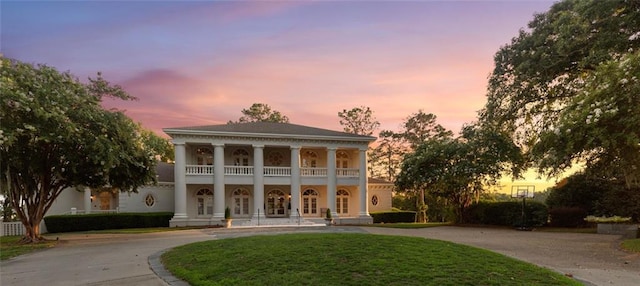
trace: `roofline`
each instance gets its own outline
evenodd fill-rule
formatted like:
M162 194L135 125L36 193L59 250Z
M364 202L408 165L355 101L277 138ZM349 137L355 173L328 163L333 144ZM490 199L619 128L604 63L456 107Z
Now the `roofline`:
M176 128L166 128L162 130L169 135L173 134L180 135L220 135L224 136L247 137L279 138L300 139L329 139L343 141L353 141L372 142L376 140L376 137L362 135L350 136L335 136L313 135L286 134L274 133L253 133L241 132L219 131L195 130L188 130Z

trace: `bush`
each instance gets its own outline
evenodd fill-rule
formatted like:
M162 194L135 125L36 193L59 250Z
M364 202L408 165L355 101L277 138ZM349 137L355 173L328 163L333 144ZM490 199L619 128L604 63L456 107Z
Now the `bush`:
M60 215L48 216L44 218L47 229L49 233L83 231L113 229L134 228L169 227L169 220L173 217L173 213L169 212L158 212L156 213L123 213L101 214L69 215Z
M509 202L481 202L472 205L466 209L463 217L464 223L511 226L541 226L547 224L548 212L545 204L537 202L526 202L526 207L525 211L526 217L526 224L522 223L522 201L511 201Z
M578 207L557 207L549 210L550 222L550 226L557 227L582 227L587 225L586 221L584 219L588 213L585 209Z
M400 211L396 212L375 212L370 214L373 218L373 223L392 223L411 222L415 222L416 212L410 211Z

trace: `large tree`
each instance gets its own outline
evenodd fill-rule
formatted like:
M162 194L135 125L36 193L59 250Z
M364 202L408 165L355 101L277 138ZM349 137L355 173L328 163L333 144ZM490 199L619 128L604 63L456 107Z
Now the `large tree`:
M248 109L244 109L240 112L244 115L237 120L239 121L229 121L228 123L236 123L259 122L270 122L289 123L289 118L278 111L272 109L268 104L259 103L255 103Z
M368 107L365 106L355 107L350 110L345 109L337 114L340 118L340 123L343 127L345 132L355 134L361 135L365 135L369 136L373 134L376 129L380 126L380 122L376 120L372 110Z
M592 173L622 173L628 188L640 183L640 86L639 78L640 24L640 1L632 0L626 1L566 0L553 5L548 12L536 15L526 30L522 30L509 44L502 47L495 55L495 67L489 79L488 100L480 115L485 124L502 128L528 153L543 173L555 176L578 162L586 164Z
M397 133L388 130L384 130L379 133L377 144L371 151L369 160L371 164L370 172L373 177L378 177L383 178L391 182L395 180L397 174L400 169L404 154L409 150L401 136Z
M419 110L406 118L401 125L402 129L399 133L385 130L380 133L380 137L383 138L382 143L378 147L375 153L381 163L388 168L389 177L393 177L397 179L396 175L398 172L398 158L402 158L403 163L407 158L405 155L415 151L420 146L428 141L450 139L453 135L453 133L437 123L437 119L436 115ZM416 184L412 188L404 187L398 189L412 196L416 197L416 209L418 212L417 222L427 222L427 205L425 201L425 191L427 186L423 184Z
M55 200L64 189L81 186L92 187L108 186L123 191L136 191L138 187L155 181L156 152L145 141L141 127L118 110L104 110L100 104L103 97L134 99L120 87L109 84L99 73L96 79L90 78L87 83L82 83L69 72L59 72L55 68L44 65L33 65L2 57L0 69L0 167L2 191L14 209L18 218L26 228L25 242L36 242L42 239L39 227L41 221Z
M396 181L396 186L401 190L427 190L433 195L444 198L453 206L458 221L463 221L464 209L470 205L474 199L478 199L480 194L490 186L497 184L500 176L506 172L518 176L522 169L522 164L514 164L510 162L522 162L520 149L504 133L474 125L469 125L464 127L459 138L443 137L434 137L425 141L417 147L413 153L408 154L403 162L401 171Z

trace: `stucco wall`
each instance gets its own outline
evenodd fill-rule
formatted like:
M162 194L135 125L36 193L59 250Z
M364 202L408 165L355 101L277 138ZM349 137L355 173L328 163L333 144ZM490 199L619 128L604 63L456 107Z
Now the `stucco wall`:
M174 212L174 184L160 184L155 186L146 186L138 190L138 193L119 193L119 212ZM147 195L153 196L154 202L152 206L146 206L145 201Z
M392 191L393 185L381 184L369 184L368 196L369 212L391 211L392 207ZM372 200L373 196L378 196L378 204L373 206Z
M73 188L68 188L63 190L56 200L54 202L49 210L46 214L46 216L53 215L68 214L74 206L78 210L84 210L84 193Z

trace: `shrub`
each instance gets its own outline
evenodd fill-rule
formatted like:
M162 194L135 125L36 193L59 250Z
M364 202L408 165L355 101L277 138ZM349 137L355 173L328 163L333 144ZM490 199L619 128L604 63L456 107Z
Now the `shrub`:
M411 222L415 222L416 212L410 211L400 211L396 212L375 212L370 214L373 218L373 223L390 223Z
M550 226L557 227L581 227L586 225L584 218L587 214L586 210L580 207L556 207L549 210L550 222Z
M522 221L522 201L510 201L508 202L480 202L472 205L465 210L463 223L512 226L541 226L547 224L548 212L545 204L537 202L526 202L525 215L526 213L526 225Z
M159 212L155 213L123 213L101 214L69 215L60 215L48 216L44 218L47 229L50 233L61 232L67 232L82 231L112 229L133 228L165 227L169 227L169 220L173 217L173 213L169 212Z

